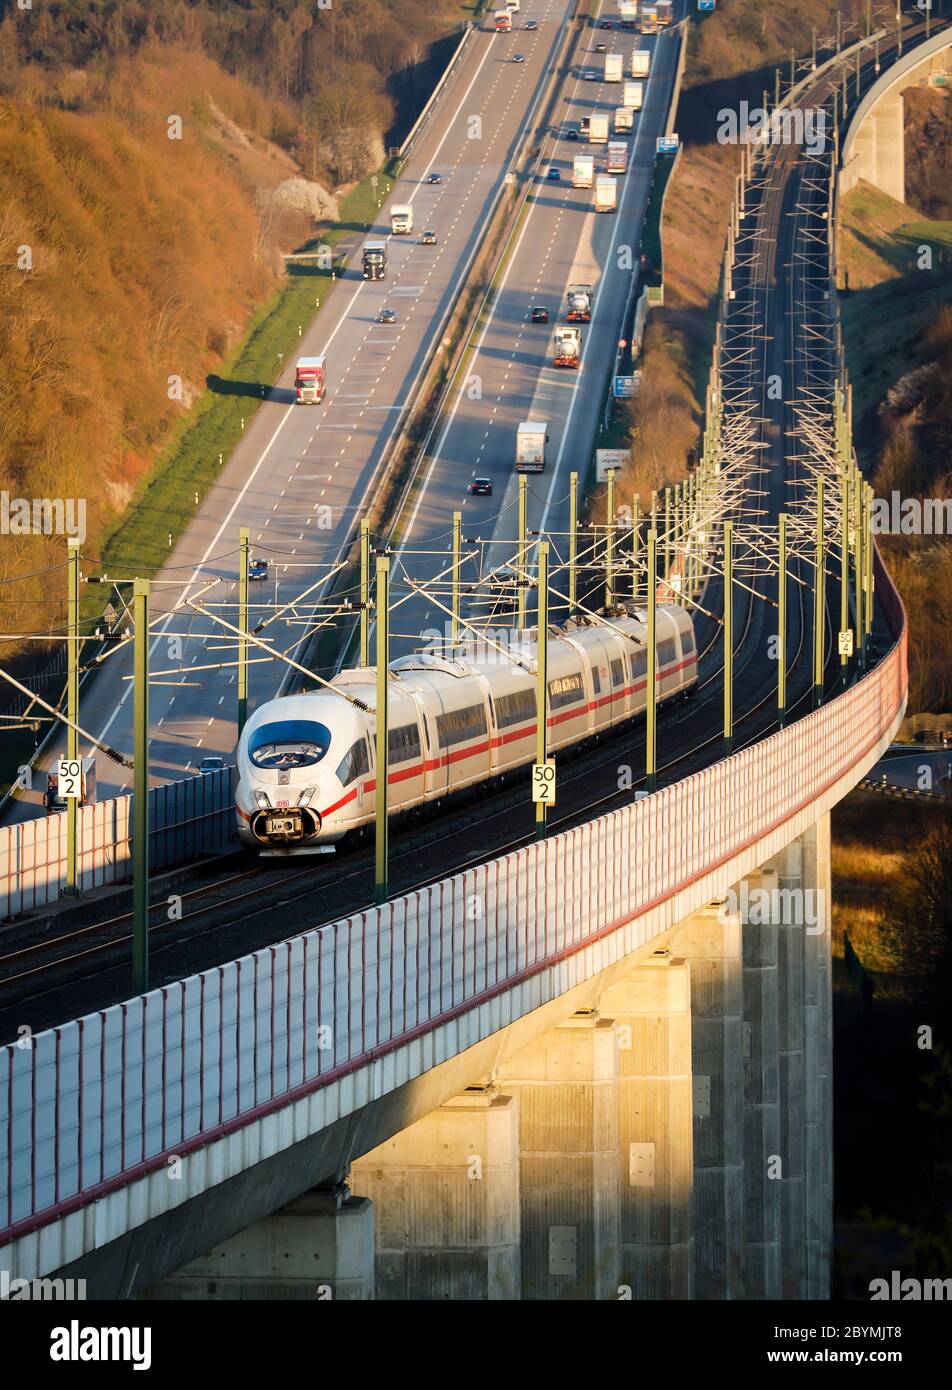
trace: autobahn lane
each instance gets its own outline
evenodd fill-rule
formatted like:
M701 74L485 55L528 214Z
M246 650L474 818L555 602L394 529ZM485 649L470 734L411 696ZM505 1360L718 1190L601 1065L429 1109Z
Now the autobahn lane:
M515 440L518 423L530 419L547 421L550 439L545 473L529 475L528 527L549 530L564 559L568 517L569 474L575 469L584 480L612 366L653 176L655 138L665 130L680 40L673 30L653 38L591 30L578 53L579 68L564 93L508 264L476 338L474 349L445 415L434 433L435 443L422 482L398 531L400 561L431 579L448 565L452 511L461 509L467 541L484 540L480 560L483 572L511 560L518 532ZM651 48L652 62L642 111L636 116L626 176L619 178L619 209L615 215L594 212L594 190L571 187L573 156L593 154L597 165L604 161L605 147L562 139L566 123L597 112L612 117L621 98L619 85L586 79L579 74L586 69L604 72L604 58L592 51L596 38L604 38L628 60L633 47ZM564 315L566 288L572 282L593 284L596 293L591 322L582 326L582 357L578 372L553 366L553 330ZM424 596L400 605L396 649L444 635L448 618ZM469 496L466 491L473 476L490 478L494 488L492 497ZM551 317L548 325L530 322L531 306L546 306ZM464 582L475 577L475 564L463 571ZM546 177L549 167L560 171L558 183ZM432 555L410 557L411 550L431 550ZM437 586L446 602L446 581Z
M259 621L276 598L282 605L309 591L346 547L420 377L433 339L453 302L498 193L533 117L567 21L571 0L527 0L517 24L534 18L540 29L498 35L485 27L474 34L419 138L370 238L386 235L390 265L386 282L365 282L360 275L360 236L342 281L300 344L300 355L328 355L328 396L322 408L294 406L293 361L287 363L153 586L153 617L150 758L154 782L187 775L207 752L231 755L235 739L236 682L234 638L225 629L185 606L171 616L173 604L217 581L203 601L232 623L236 620L239 525L249 527L254 552L270 561L270 579L252 594ZM116 650L81 692L82 726L128 755L132 742L131 649ZM276 693L287 666L251 652L250 706ZM304 630L306 603L262 634L282 650L293 650ZM100 754L96 760L99 799L127 790L131 774ZM389 236L389 205L411 203L416 229L412 237ZM10 804L8 820L41 814L41 777L32 792ZM396 325L377 325L376 315L383 306L395 309ZM418 245L417 233L427 227L437 232L437 246ZM46 765L65 751L65 738L50 745ZM427 183L431 171L443 177L437 186ZM201 669L221 662L225 669Z

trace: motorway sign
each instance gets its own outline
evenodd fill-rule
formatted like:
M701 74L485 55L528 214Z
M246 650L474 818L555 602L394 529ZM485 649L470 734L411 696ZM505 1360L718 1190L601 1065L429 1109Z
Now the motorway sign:
M556 798L556 773L554 760L548 759L543 764L534 763L532 767L532 803L541 803L547 806L555 806Z
M631 399L634 394L634 380L633 376L616 376L613 381L613 396L617 399Z
M838 638L838 651L839 655L849 657L853 656L853 633L851 629L848 629L839 631Z
M679 137L676 132L674 134L656 137L656 153L660 155L663 154L673 154L677 152L679 145Z
M630 461L630 452L626 449L596 449L596 481L600 483L606 481L608 470L613 469L617 472Z
M80 759L60 758L57 763L57 793L59 797L70 799L81 799L82 793L82 763Z
M716 0L697 0L697 9L701 12L709 12L715 10Z

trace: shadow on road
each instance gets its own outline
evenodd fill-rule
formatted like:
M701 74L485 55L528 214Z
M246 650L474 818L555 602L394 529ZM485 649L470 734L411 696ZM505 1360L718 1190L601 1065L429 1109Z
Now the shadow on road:
M297 400L294 389L271 386L265 383L243 381L228 379L213 374L206 377L206 385L213 393L225 396L242 396L290 405Z

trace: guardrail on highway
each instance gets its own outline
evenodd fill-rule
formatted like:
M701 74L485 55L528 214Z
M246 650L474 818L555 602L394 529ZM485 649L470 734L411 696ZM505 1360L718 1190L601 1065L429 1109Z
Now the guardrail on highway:
M439 80L408 134L397 150L397 158L401 160L405 159L416 137L426 121L432 109L442 92L447 81L454 70L471 36L476 30L476 26L466 24L457 47Z
M150 871L159 871L200 855L223 852L234 843L234 816L229 769L152 788L149 792ZM49 905L60 897L66 885L66 814L54 814L0 828L0 920ZM79 885L82 891L132 880L132 795L126 795L80 808L77 819Z
M882 565L877 577L884 610L900 623L894 645L878 666L842 695L783 731L627 807L423 889L36 1036L26 1048L13 1043L0 1051L0 1246L135 1180L304 1096L534 978L535 1008L582 978L622 959L656 933L647 914L667 899L680 916L711 890L711 875L777 832L799 834L798 817L820 815L842 791L841 780L888 745L903 712L906 687L906 632L901 604ZM485 1010L485 1031L498 1027L495 1011Z

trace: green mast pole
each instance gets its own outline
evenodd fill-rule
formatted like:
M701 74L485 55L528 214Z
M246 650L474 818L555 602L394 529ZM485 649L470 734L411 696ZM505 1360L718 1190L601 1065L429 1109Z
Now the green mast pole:
M452 601L451 634L452 647L454 651L459 640L460 628L460 575L462 528L462 516L460 511L453 511L453 540Z
M362 668L369 666L370 569L370 534L369 519L362 518L360 524L360 650L359 663Z
M614 535L615 513L614 488L615 482L615 470L611 467L607 472L606 515L606 566L605 599L606 607L611 608L614 601L613 566L614 560Z
M375 899L378 904L386 903L388 896L388 735L389 729L388 686L389 636L389 556L378 556L376 567L376 762L375 809Z
M646 779L649 792L654 792L656 784L657 659L656 632L657 548L657 534L653 526L648 535L647 609L647 680L646 703Z
M787 700L786 691L787 612L787 513L781 513L779 520L778 616L778 675L777 692L778 720L780 727L784 727Z
M79 540L70 538L67 543L68 565L67 622L67 715L70 722L67 728L67 760L79 760L79 741L76 726L79 716L79 571L80 553ZM67 861L65 895L71 897L78 896L78 814L79 804L76 798L70 797L67 801ZM80 777L81 788L83 784L81 768Z
M640 535L640 502L637 493L634 498L633 509L632 546L632 598L637 601L639 588L638 581L637 568L639 557Z
M823 682L825 573L824 536L824 481L821 476L818 481L815 554L814 607L814 705L818 706L822 701Z
M148 988L148 900L149 850L148 831L149 753L148 738L149 716L149 610L150 580L135 579L133 594L134 641L133 646L133 884L133 988L136 993L144 993Z
M517 581L518 607L517 626L520 631L525 629L526 621L527 589L523 578L527 563L526 548L527 516L526 512L527 502L527 480L524 474L519 476L518 505L518 531L519 537L517 571L518 569Z
M849 488L845 475L841 480L841 508L840 573L840 633L846 632L849 627ZM848 658L844 651L840 655L841 674L845 682Z
M724 522L724 587L723 680L724 684L723 699L723 733L726 750L729 754L732 748L733 714L733 542L732 522L728 520Z
M577 604L577 579L578 509L578 473L574 471L570 475L570 506L569 529L569 617L574 616Z
M540 767L546 762L547 752L547 651L548 629L548 542L540 540L538 548L538 616L537 639L537 680L536 703L537 707L536 762ZM546 835L546 804L536 801L536 839L544 839Z
M237 690L238 709L237 714L237 733L240 738L247 719L248 695L248 647L247 634L249 630L249 586L250 534L248 528L242 526L240 530L239 587L239 622Z

